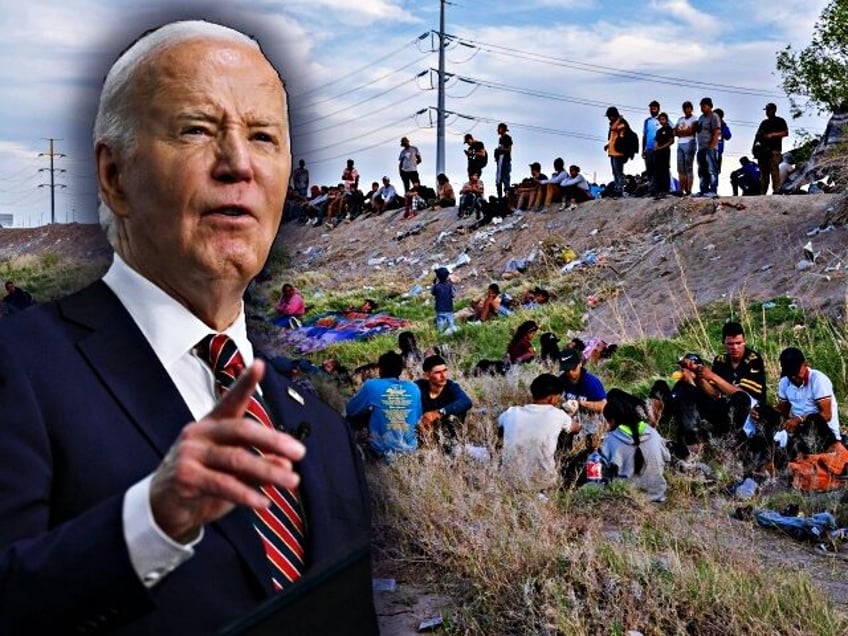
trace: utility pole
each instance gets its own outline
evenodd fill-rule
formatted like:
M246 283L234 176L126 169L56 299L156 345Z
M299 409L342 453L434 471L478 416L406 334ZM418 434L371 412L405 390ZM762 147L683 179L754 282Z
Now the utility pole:
M439 58L438 81L437 114L437 135L436 158L436 175L445 172L445 6L446 0L440 0Z
M39 169L39 173L46 171L50 173L50 184L39 184L39 187L49 187L51 199L51 215L50 219L51 224L55 224L55 191L57 187L65 188L67 185L55 183L55 172L67 172L63 169L54 168L54 158L58 158L65 157L65 154L54 151L54 141L58 141L58 139L52 138L48 138L49 144L49 153L39 153L39 157L45 156L49 157L50 167Z

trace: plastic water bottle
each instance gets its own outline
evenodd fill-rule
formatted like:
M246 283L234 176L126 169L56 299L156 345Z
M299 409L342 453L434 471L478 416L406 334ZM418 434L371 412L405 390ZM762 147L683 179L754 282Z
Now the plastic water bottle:
M593 449L593 450L585 461L585 470L587 483L602 484L603 482L603 461L601 456L597 449Z

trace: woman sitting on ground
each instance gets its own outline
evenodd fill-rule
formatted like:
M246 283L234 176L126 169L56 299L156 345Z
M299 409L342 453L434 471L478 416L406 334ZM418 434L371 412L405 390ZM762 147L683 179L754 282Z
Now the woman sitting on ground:
M535 321L529 320L520 324L516 330L507 348L507 352L506 356L511 364L519 364L531 361L535 357L536 352L533 346L532 341L539 329L538 325Z
M440 173L437 177L437 201L431 202L431 207L435 207L436 204L443 208L448 207L454 207L456 204L456 196L453 188L446 174Z
M301 294L292 284L287 283L282 286L280 298L274 307L280 318L289 319L301 319L305 313L305 304Z
M657 430L645 422L642 412L643 405L639 399L617 388L612 388L607 394L607 401L603 410L603 414L611 429L602 442L599 451L605 461L611 477L616 477L630 480L637 487L646 492L651 501L660 502L665 500L667 484L663 474L664 466L671 458L665 442Z
M400 353L404 361L404 368L409 371L411 376L415 379L420 375L421 367L424 358L422 353L418 347L416 339L414 335L411 331L402 331L398 337L398 345L400 349Z

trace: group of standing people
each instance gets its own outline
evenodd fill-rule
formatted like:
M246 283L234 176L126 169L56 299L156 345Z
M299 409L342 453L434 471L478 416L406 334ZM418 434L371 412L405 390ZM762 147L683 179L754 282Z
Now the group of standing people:
M699 101L700 116L695 116L693 102L685 101L682 105L683 114L672 127L668 114L661 111L659 102L654 100L649 103L649 116L643 121L641 139L641 156L644 160L650 194L656 198L664 198L671 191L671 147L677 142L676 161L679 193L684 196L716 198L725 141L733 136L724 118L724 110L714 107L711 97L704 97ZM765 106L766 118L761 123L755 136L753 152L758 162L761 176L760 191L765 194L771 179L773 193L779 192L781 186L779 168L782 156L782 139L788 135L788 127L784 119L776 116L776 104L770 103ZM635 153L636 148L628 147L627 140L636 134L614 105L606 110L606 116L609 121L608 140L605 149L610 159L614 188L614 196L624 196L624 165ZM695 182L695 163L699 182ZM743 167L749 162L744 157ZM730 178L733 183L738 176Z

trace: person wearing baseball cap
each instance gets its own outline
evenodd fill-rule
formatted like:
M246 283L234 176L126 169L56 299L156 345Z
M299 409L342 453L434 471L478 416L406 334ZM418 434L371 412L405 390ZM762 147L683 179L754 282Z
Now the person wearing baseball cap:
M778 385L776 410L784 417L783 428L790 437L800 435L805 443L800 445L799 452L812 453L822 452L842 439L838 416L838 408L831 380L822 372L811 368L802 351L795 347L788 347L782 351L779 358L781 375Z
M582 356L575 348L564 348L560 356L560 377L563 387L563 395L566 400L576 400L579 407L583 412L601 413L606 403L606 392L600 379L586 370Z
M781 181L779 167L782 157L782 139L789 134L787 122L783 118L776 116L777 106L773 103L768 103L764 108L767 117L761 123L756 133L754 145L755 149L754 153L758 160L761 177L761 191L763 195L767 194L770 177L772 185L772 194L776 194L780 191Z

